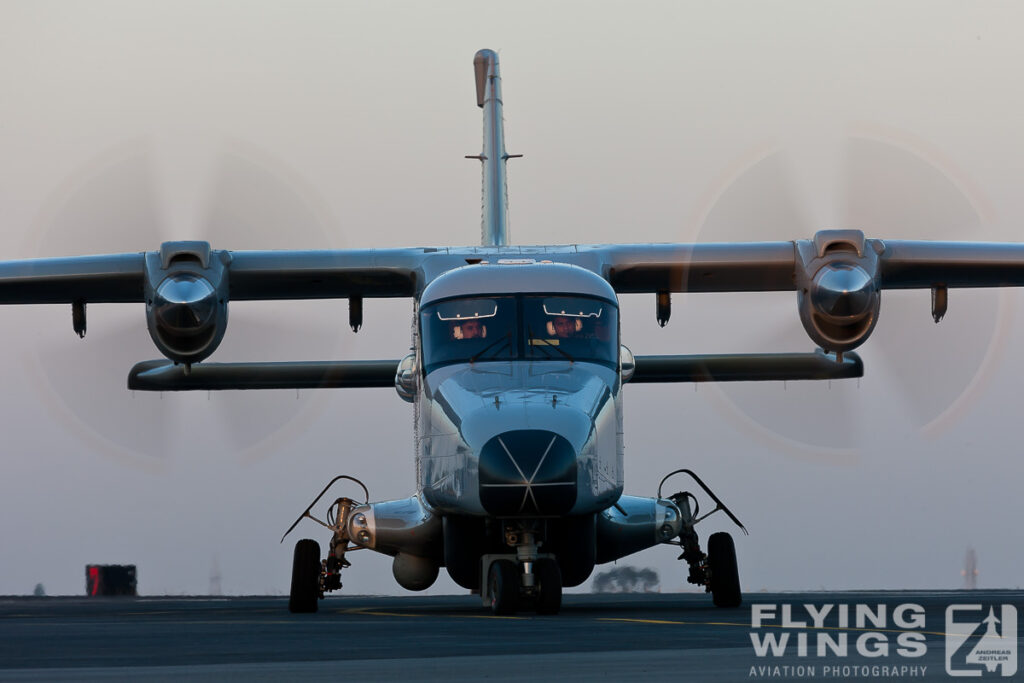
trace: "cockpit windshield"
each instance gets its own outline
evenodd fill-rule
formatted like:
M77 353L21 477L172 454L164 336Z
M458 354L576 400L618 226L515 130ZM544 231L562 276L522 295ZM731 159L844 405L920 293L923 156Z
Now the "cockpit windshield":
M561 360L593 362L616 368L618 359L618 328L616 307L612 303L594 298L576 296L528 295L452 299L422 307L421 327L426 371L452 363L503 360Z

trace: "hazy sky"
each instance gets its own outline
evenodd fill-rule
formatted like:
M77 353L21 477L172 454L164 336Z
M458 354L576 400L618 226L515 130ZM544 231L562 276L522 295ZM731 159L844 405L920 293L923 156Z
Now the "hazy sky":
M484 46L501 52L508 151L526 155L510 164L511 234L516 243L795 239L825 227L851 227L881 238L1019 240L1024 232L1024 105L1019 3L664 3L20 2L2 1L0 13L0 258L156 249L166 239L209 239L217 249L478 244L480 165L462 158L482 145L471 62ZM627 493L652 496L663 473L685 465L701 473L752 532L736 539L744 588L957 588L967 546L977 549L980 587L1021 586L1022 455L1019 436L1023 301L1019 292L952 291L947 318L936 327L924 291L884 294L878 329L862 351L867 370L861 381L740 386L647 385L626 388ZM38 581L51 593L82 593L86 563L136 563L142 593L205 593L215 563L228 593L287 592L293 539L279 546L279 537L330 477L343 472L363 478L375 499L404 497L414 490L411 409L390 390L134 395L123 387L132 363L156 357L140 306L95 306L85 342L74 337L68 307L12 307L0 310L2 471L0 478L0 593L29 593ZM363 332L348 331L346 302L232 304L228 334L213 360L399 358L406 352L411 304L401 301L367 301ZM653 296L623 298L623 340L636 354L812 349L800 326L793 294L677 295L670 326L656 327ZM344 582L350 592L400 593L384 556L357 553ZM671 548L655 548L625 562L658 569L665 591L684 588L685 569ZM725 517L705 522L702 536L727 527ZM306 521L296 536L327 537ZM433 591L458 590L444 575Z

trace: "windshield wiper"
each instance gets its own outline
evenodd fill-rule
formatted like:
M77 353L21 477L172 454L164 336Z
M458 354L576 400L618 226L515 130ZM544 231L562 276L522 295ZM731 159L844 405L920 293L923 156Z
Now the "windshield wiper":
M511 338L511 331L505 335L496 339L485 347L480 351L469 358L469 362L473 363L480 359L487 352L500 342L504 341L505 343L503 346L499 347L495 354L500 353L505 347L509 346L509 342Z
M553 344L548 340L535 338L532 333L532 327L528 331L528 340L530 349L539 348L545 352L546 357L550 357L550 353L547 352L547 349L553 349L559 353L571 362L574 362L574 358L557 344Z

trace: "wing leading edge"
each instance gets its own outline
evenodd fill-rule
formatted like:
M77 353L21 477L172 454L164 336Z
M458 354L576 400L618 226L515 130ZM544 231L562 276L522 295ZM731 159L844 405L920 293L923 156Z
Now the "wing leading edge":
M429 255L445 257L446 249L412 249L296 251L212 251L207 243L167 243L157 252L34 259L0 262L0 304L71 303L78 301L93 303L122 303L144 301L147 287L154 288L165 278L188 264L188 270L203 273L215 261L225 266L231 300L301 299L364 297L413 297L424 280L423 261ZM179 245L189 245L189 249L180 253L174 251Z
M580 253L594 252L600 263L601 273L619 293L693 292L790 291L797 289L804 262L802 252L809 251L814 260L825 259L861 262L871 253L877 258L876 278L878 289L931 288L937 286L953 288L1005 287L1024 285L1024 243L943 242L863 239L859 249L836 249L834 242L819 251L820 238L789 242L681 244L579 245ZM849 234L857 231L835 231Z
M803 251L817 258L861 262L869 253L878 261L870 275L880 289L1024 286L1024 243L935 242L861 239L859 254L854 249L817 253L822 233L810 241L752 243L586 245L495 248L420 248L302 251L211 251L212 258L225 260L231 300L302 299L364 297L414 297L433 278L451 268L490 257L531 256L573 263L600 273L618 293L796 291L807 264ZM146 252L0 262L0 304L72 303L81 300L91 303L143 302L147 279ZM174 271L174 261L162 270Z
M73 303L81 300L98 303L127 303L144 301L145 257L143 253L24 260L0 262L0 304L32 304Z
M834 358L749 356L744 359L720 357L676 357L638 364L637 382L793 378L800 375L830 377L853 371L844 365L842 355L860 346L870 336L879 316L882 289L931 288L935 321L945 314L948 288L1024 286L1024 244L907 241L868 239L859 231L821 231L808 241L717 244L652 244L299 251L215 251L205 242L167 242L154 252L0 262L0 304L72 303L75 332L85 335L85 303L146 302L147 326L157 347L168 359L190 366L212 355L227 328L227 301L350 298L350 325L360 327L363 297L417 297L431 280L450 270L478 262L524 257L575 264L603 276L618 293L657 293L659 322L668 321L671 292L795 291L800 320L811 341ZM290 379L300 387L323 385L322 379L313 378L318 369L306 379ZM149 382L168 376L166 371L148 368ZM221 368L239 383L245 372ZM177 382L194 389L198 379ZM385 386L380 377L367 386Z

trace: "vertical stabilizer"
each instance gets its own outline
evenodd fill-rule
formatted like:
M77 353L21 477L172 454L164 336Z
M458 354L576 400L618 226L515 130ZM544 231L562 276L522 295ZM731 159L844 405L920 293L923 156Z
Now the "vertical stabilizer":
M509 242L507 208L506 159L522 155L510 155L506 153L504 141L501 86L497 52L485 49L476 53L474 63L477 103L483 110L483 150L479 156L472 156L482 161L483 177L482 218L482 246L507 246Z

